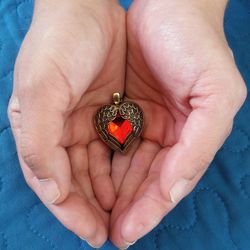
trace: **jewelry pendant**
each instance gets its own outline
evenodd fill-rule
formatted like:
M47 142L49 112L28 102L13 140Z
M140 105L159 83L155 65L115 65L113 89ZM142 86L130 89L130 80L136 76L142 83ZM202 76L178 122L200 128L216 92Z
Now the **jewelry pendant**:
M94 119L95 126L96 130L103 141L108 145L114 150L118 150L121 152L125 152L135 139L140 136L143 126L143 111L136 103L128 101L123 102L119 93L113 93L113 104L105 105L100 108L97 112Z

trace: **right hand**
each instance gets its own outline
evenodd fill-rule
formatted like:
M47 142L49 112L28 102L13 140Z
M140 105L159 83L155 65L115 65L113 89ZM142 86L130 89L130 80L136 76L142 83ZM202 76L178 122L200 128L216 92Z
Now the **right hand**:
M114 154L112 166L112 176L117 196L117 200L112 211L111 228L111 237L114 244L119 247L126 247L130 245L153 229L196 185L230 132L232 127L234 117L246 98L246 89L245 84L236 66L224 35L223 24L224 11L226 6L226 0L205 0L201 1L193 0L135 0L129 10L127 18L128 53L126 76L126 97L141 106L145 117L144 130L141 137L128 154L123 155L118 152Z
M109 212L115 200L115 193L110 176L111 152L99 139L93 124L93 117L98 107L104 103L110 103L110 93L118 91L123 94L126 38L125 40L125 13L115 1L105 0L87 0L64 1L36 0L33 21L24 41L16 62L14 78L14 87L8 110L10 120L17 146L17 151L24 176L28 184L53 214L69 229L95 247L101 246L106 240L108 236Z

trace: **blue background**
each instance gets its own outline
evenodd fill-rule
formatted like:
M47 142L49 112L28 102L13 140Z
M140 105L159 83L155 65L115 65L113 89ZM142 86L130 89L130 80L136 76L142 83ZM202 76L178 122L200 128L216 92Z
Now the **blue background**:
M250 100L249 97L237 116L232 134L221 149L205 175L191 194L187 197L163 220L161 224L145 237L137 242L131 249L148 250L160 249L167 250L182 250L186 249L195 250L231 250L238 249L246 250L250 249L250 139L250 107L249 109ZM15 59L21 43L30 23L33 5L32 0L0 0L0 250L23 250L60 249L64 250L85 249L91 249L88 245L63 227L47 210L39 201L31 190L26 185L20 170L14 142L6 112L8 101L12 91L13 69ZM238 66L249 87L250 79L250 0L232 0L229 4L225 19L225 30L230 45L233 49ZM115 249L108 241L102 249ZM130 0L122 1L126 9L129 5Z

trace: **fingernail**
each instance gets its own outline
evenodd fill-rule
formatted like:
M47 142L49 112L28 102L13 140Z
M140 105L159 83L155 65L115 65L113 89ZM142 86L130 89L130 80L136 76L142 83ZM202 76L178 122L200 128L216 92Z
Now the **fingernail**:
M120 250L124 250L128 249L128 248L136 243L136 240L132 242L125 242L126 247L125 245L125 247L120 249Z
M80 236L78 236L81 240L86 241L86 239Z
M136 241L137 240L142 237L145 233L145 226L141 223L135 223L134 220L130 220L132 219L128 220L123 229L123 233L122 233L124 241L125 247L124 249L126 249L130 246L134 244Z
M78 236L80 239L84 241L93 248L100 248L102 245L95 246L88 242L87 239L80 236Z
M175 203L179 202L185 195L187 192L187 186L189 183L189 181L185 179L181 179L177 181L176 181L174 185L172 187L170 191L170 197L172 202Z
M53 204L60 196L60 192L57 184L53 179L49 178L50 179L40 179L39 181L41 189L43 196L46 200L48 203Z

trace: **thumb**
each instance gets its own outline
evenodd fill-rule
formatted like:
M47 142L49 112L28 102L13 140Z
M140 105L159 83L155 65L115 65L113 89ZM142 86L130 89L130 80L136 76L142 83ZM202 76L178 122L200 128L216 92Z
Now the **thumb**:
M28 185L36 192L40 199L46 203L60 203L67 197L70 188L71 172L70 163L67 152L60 144L64 123L63 108L65 101L60 99L60 96L55 91L49 90L48 86L36 84L30 87L18 88L18 94L15 89L10 100L8 112L17 147L18 154L23 172Z
M240 107L244 101L246 96L246 89L243 81L240 75L237 74L238 77L236 82L235 87L227 87L231 84L227 82L228 86L224 88L221 93L210 95L205 98L198 95L189 102L193 109L193 110L189 115L182 131L178 142L168 153L163 161L162 166L161 179L160 183L162 192L166 198L174 203L178 202L191 191L212 161L216 153L222 145L231 131L234 117Z

